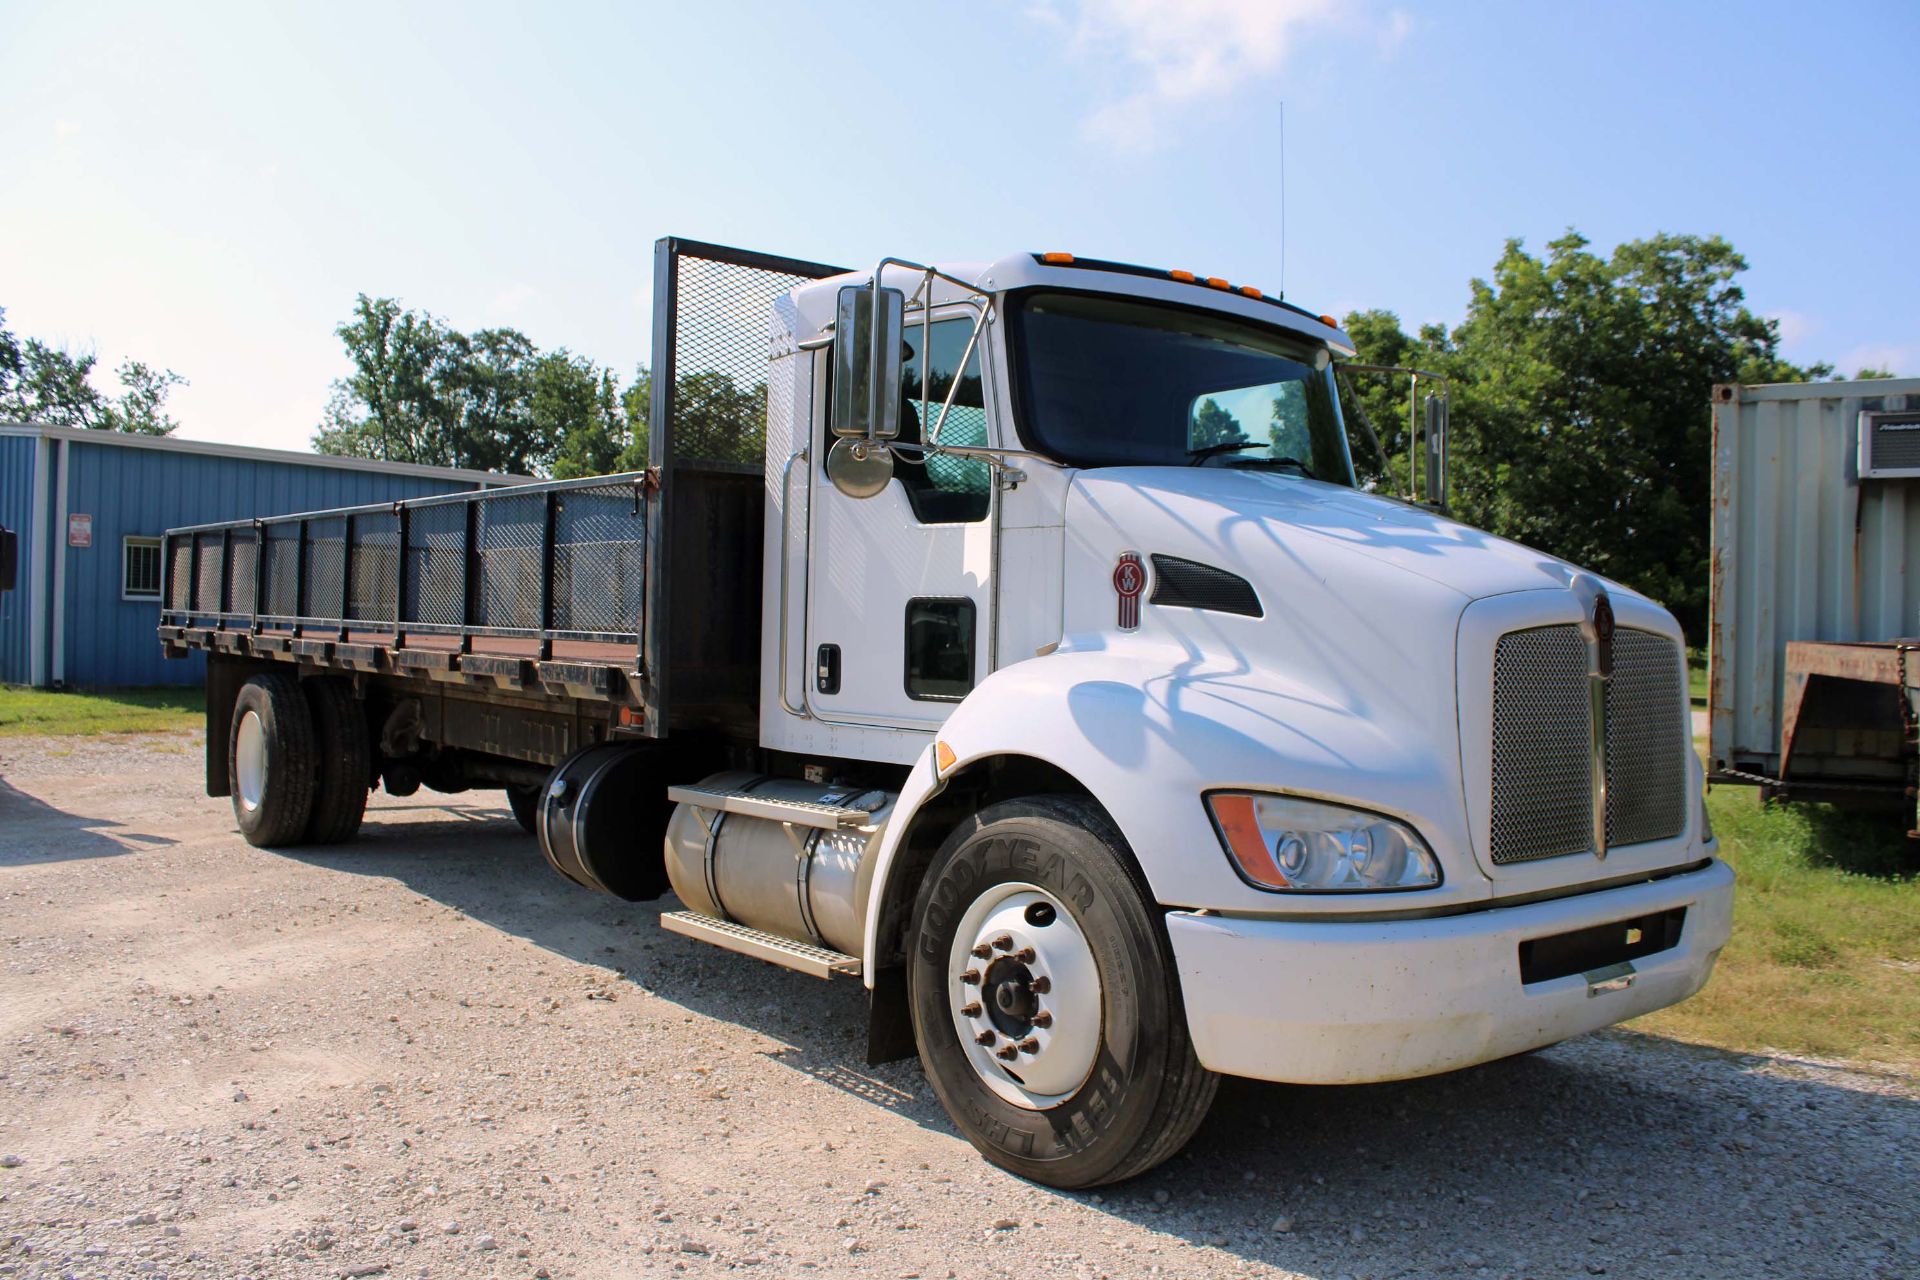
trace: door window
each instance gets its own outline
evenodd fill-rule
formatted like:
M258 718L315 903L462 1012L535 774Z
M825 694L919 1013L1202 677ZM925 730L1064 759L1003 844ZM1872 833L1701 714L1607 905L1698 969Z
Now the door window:
M974 317L964 316L933 322L923 334L922 326L909 322L903 335L907 351L902 378L903 408L899 440L908 443L923 443L936 422L940 423L939 444L980 447L989 444L979 343L974 347L963 369L960 363L974 329ZM985 519L990 507L991 477L987 463L977 459L903 452L895 454L895 475L905 488L916 518L923 524L969 522ZM923 344L932 352L922 400ZM943 423L939 415L956 378L959 385Z

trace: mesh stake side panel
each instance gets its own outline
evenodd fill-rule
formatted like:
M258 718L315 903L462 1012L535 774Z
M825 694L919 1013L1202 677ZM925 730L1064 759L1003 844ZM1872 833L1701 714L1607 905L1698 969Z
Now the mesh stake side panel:
M1561 856L1592 850L1591 715L1585 642L1577 626L1557 625L1512 632L1500 637L1495 652L1490 857L1497 865Z
M399 520L395 514L358 515L354 520L352 545L348 549L349 590L348 617L356 620L393 621L396 616L399 556Z
M297 521L266 525L265 601L262 613L278 617L293 617L299 612L298 575L300 525Z
M477 557L479 561L479 616L473 622L488 627L537 630L541 627L541 590L545 528L545 499L543 494L509 494L489 496L479 507L479 526L477 532Z
M418 507L410 512L406 558L406 595L402 616L405 621L434 625L454 626L464 623L466 586L465 535L468 505L463 502Z
M223 576L222 553L222 536L218 533L204 533L196 536L194 548L196 576L193 607L196 612L206 614L218 613L220 609Z
M189 595L192 559L194 551L194 538L183 535L170 539L169 598L167 603L170 610L185 612L191 604Z
M345 517L317 517L309 520L307 526L306 589L300 612L306 617L335 618L340 616L346 570Z
M236 613L253 613L255 605L257 548L255 532L237 530L232 533L227 567L228 599L229 611Z
M556 497L552 628L563 631L608 633L637 640L643 603L645 545L643 509L631 484L571 490Z

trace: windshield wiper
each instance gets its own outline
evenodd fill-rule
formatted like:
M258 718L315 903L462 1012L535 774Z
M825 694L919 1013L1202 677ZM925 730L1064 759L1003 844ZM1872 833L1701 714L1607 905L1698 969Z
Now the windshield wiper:
M1240 467L1275 466L1283 466L1295 468L1308 478L1318 479L1310 466L1299 459L1289 456L1280 456L1258 459L1239 460L1235 465Z
M1244 440L1218 443L1187 451L1192 465L1197 465L1207 458L1227 453L1267 447L1263 442Z

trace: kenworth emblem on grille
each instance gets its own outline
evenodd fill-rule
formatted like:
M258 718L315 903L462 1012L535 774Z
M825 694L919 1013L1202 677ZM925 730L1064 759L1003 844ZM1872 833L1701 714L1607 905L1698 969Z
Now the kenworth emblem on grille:
M1569 587L1581 604L1584 616L1580 629L1586 644L1589 682L1591 791L1592 797L1593 848L1597 859L1607 857L1607 689L1613 673L1615 619L1611 602L1602 584L1584 573L1574 578Z
M1124 630L1138 629L1140 614L1139 598L1144 588L1146 576L1141 558L1136 552L1128 551L1120 554L1112 579L1113 586L1118 598L1118 628Z

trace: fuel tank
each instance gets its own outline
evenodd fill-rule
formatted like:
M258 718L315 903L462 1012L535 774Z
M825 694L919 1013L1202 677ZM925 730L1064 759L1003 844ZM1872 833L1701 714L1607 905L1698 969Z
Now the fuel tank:
M665 867L674 892L691 911L849 954L859 954L863 943L864 906L876 851L896 798L892 793L739 772L715 774L699 783L701 790L750 795L758 800L864 811L868 818L859 827L824 827L682 804L676 805L668 824L665 842Z

